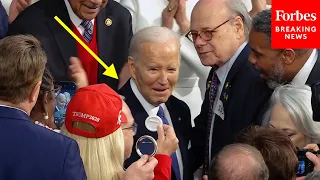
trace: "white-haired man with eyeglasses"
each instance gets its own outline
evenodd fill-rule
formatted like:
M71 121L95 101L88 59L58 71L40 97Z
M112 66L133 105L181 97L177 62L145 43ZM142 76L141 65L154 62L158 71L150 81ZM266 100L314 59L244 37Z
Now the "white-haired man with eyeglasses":
M195 118L195 127L192 136L192 143L191 154L194 154L193 170L195 170L203 164L203 175L207 174L208 165L214 156L226 145L233 143L236 135L241 130L252 124L260 124L260 112L269 98L270 94L269 89L250 63L248 59L250 52L250 48L247 41L251 25L251 19L245 6L241 0L204 0L198 2L193 10L191 18L191 30L186 36L192 41L203 65L212 67L207 82L207 89L205 99L203 103L200 115Z

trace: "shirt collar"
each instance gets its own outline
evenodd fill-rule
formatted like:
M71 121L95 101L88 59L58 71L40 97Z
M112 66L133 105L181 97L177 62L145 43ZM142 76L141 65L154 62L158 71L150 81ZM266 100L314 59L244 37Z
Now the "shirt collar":
M0 107L4 107L14 109L21 111L27 115L29 116L24 110L14 107L0 104Z
M130 81L130 85L132 90L134 94L137 98L145 110L148 114L150 116L156 116L158 112L159 108L159 106L156 107L148 102L142 95L138 89L133 79L131 77ZM161 107L165 109L165 104L163 103L159 105L161 106Z
M296 75L291 82L291 84L298 85L304 85L306 82L317 60L318 56L317 50L315 48L304 65Z
M224 82L224 80L229 71L237 58L238 58L239 55L246 45L247 45L248 41L245 41L237 50L235 54L231 57L229 61L228 61L223 65L216 70L216 73L220 82Z
M70 19L72 22L76 27L80 27L83 20L78 17L74 12L71 7L71 6L69 2L69 0L64 0L66 5L67 9ZM93 19L91 21L94 25L94 19Z

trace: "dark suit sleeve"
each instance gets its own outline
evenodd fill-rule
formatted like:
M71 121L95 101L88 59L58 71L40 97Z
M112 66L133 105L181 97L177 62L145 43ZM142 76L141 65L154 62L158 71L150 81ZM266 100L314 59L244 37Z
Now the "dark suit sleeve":
M67 150L67 152L64 163L63 169L62 180L85 180L87 179L84 167L82 160L80 156L80 153L78 145L75 140L71 140Z
M6 36L8 28L8 17L4 8L0 0L0 39L4 38Z

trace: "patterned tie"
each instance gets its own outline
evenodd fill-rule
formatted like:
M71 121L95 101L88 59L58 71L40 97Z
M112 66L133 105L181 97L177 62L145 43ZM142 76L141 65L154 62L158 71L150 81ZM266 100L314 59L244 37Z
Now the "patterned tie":
M213 73L211 81L210 85L209 94L209 101L210 103L209 108L207 125L206 138L205 157L203 167L203 175L207 175L207 173L209 165L210 160L209 159L209 148L210 138L211 126L213 115L213 108L217 93L220 81L219 80L217 75L215 71L213 71Z
M87 20L83 20L81 24L81 25L84 29L83 36L85 40L89 43L91 42L92 38L93 30L93 26L92 22Z
M177 180L181 180L180 173L179 165L176 153L175 151L171 156L172 162L172 166ZM169 124L165 116L163 108L160 105L159 108L157 115L162 119L163 123L164 124L169 125Z

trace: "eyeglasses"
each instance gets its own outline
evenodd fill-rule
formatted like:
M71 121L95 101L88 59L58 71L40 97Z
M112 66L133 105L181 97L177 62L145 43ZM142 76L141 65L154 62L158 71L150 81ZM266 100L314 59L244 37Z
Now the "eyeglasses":
M192 30L188 32L185 36L192 42L194 42L198 37L198 36L202 39L206 41L210 41L212 39L213 35L213 34L217 29L225 24L231 20L232 19L229 19L225 21L216 27L211 30L205 31L196 32L198 31L192 31Z
M121 129L124 130L132 130L134 134L135 135L136 135L138 126L135 122L133 125L133 126Z

